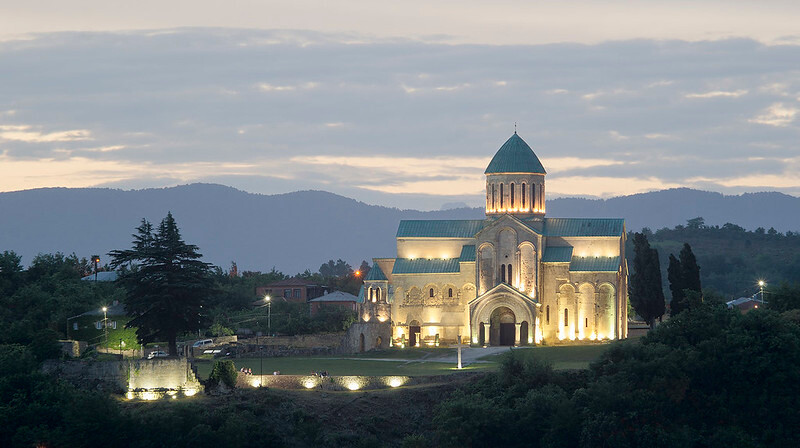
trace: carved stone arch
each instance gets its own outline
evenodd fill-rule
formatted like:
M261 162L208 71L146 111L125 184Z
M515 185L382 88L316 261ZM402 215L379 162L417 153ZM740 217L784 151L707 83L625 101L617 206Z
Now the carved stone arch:
M457 305L459 302L459 289L452 283L445 283L442 288L441 293L442 299L445 305Z
M423 289L422 293L424 304L428 306L439 306L443 304L441 290L438 284L432 283L427 283Z
M470 301L476 298L477 296L476 292L477 288L473 283L466 283L461 287L459 296L460 302L458 303L465 303Z
M496 266L496 250L493 244L489 242L484 242L479 246L477 255L480 289L479 294L483 294L490 289L496 284L495 276Z
M477 305L472 314L472 320L475 325L480 322L489 322L492 313L496 308L503 307L509 308L514 314L517 321L520 322L524 320L530 322L535 318L536 311L532 309L521 300L513 296L509 293L499 293L482 301Z
M423 303L422 291L418 287L414 286L409 289L406 295L405 302L406 305L422 305Z
M394 303L398 303L400 304L404 303L405 296L406 292L402 287L393 287L395 288L390 288L390 290L392 294L392 298L391 298Z

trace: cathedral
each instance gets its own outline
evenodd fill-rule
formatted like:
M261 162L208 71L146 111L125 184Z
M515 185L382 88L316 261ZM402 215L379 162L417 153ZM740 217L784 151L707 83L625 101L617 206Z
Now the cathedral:
M359 299L359 321L391 323L391 345L412 347L445 345L460 341L476 346L515 346L566 341L591 341L625 338L627 334L627 267L624 253L626 233L624 219L546 218L545 169L529 145L515 132L497 151L485 171L486 181L485 220L403 220L396 233L397 258L377 258L365 279Z

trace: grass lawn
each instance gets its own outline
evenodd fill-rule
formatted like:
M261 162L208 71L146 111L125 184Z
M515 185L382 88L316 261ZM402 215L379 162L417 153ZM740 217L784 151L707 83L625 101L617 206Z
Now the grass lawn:
M350 355L346 357L355 358L390 359L402 359L406 360L413 359L419 359L427 357L437 357L451 355L455 353L456 349L443 347L434 347L430 348L427 347L423 348L392 348L384 350L379 350Z
M427 362L380 361L372 360L294 357L283 357L281 358L264 358L263 363L264 374L269 374L277 370L283 374L298 375L306 375L314 371L327 371L329 375L357 375L370 376L393 375L419 376L448 374L456 371L454 363ZM243 367L252 369L253 374L259 374L260 364L259 358L239 358L233 360L237 370ZM199 376L203 379L207 378L213 365L213 361L196 361ZM460 371L479 371L492 370L498 366L493 362L476 364L466 367Z
M536 358L551 363L554 369L558 370L565 369L584 369L588 368L590 363L598 359L603 352L608 348L608 344L595 344L591 345L540 346L513 351L516 354L528 358ZM503 353L479 358L482 360L499 362L501 357L506 355L506 353Z

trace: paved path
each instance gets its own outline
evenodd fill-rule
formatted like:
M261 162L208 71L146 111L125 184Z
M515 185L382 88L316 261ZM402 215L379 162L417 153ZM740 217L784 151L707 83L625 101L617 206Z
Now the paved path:
M422 363L427 362L457 363L457 353L455 352L444 354L440 354L432 352L424 356L416 359L394 358L334 358L337 359L358 360L371 361L382 361L411 363L418 362ZM462 348L462 365L465 366L474 363L488 362L477 359L487 356L509 351L512 347L499 347L476 348L468 347ZM516 347L513 349L525 349L531 347ZM319 358L322 359L332 359L330 358Z

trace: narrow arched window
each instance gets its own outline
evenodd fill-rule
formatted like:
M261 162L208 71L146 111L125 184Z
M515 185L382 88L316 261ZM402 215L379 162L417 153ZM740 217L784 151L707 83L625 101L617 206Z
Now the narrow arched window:
M376 292L376 297L379 302L381 299L381 290L379 287Z
M550 308L548 304L546 307L546 323L549 324L550 324Z
M453 290L454 289L450 288L448 290L448 298L452 298L453 296Z
M500 185L500 206L501 208L504 207L504 185L502 182Z
M564 319L564 326L566 327L569 325L569 321L568 310L569 309L565 308Z
M522 183L521 190L521 201L522 201L521 205L523 209L526 208L526 184L524 183Z
M515 185L516 184L512 183L510 185L510 206L513 208L515 205Z
M429 297L434 297L434 290L435 289L431 288L429 290Z
M533 208L538 208L538 207L535 201L536 201L536 184L532 184L531 187L532 191L531 195L531 199Z
M508 271L508 282L511 283L513 282L512 269L512 265L510 264L509 263L507 267Z
M585 328L588 328L588 318L589 317L585 318Z
M506 281L506 265L504 264L502 265L501 266L501 282L505 283Z
M492 209L495 209L496 205L495 198L495 184L492 184L491 187L491 199Z

